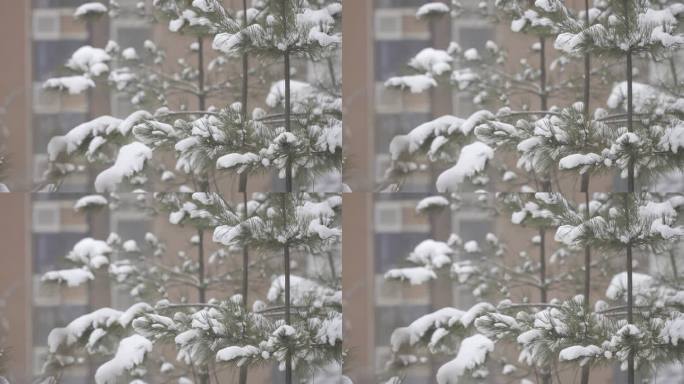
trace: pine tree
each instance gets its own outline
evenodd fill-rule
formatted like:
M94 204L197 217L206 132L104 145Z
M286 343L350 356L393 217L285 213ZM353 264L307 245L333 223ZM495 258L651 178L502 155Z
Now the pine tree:
M246 309L240 293L224 299L226 292L242 290L238 277L243 274L238 262L231 263L231 256L240 254L242 244L249 243L260 257L251 259L249 268L265 278L273 270L282 271L275 262L286 247L300 263L310 257L326 263L331 252L338 259L341 232L338 227L341 199L340 195L276 194L258 194L248 202L247 217L241 203L233 205L216 193L198 193L191 194L164 193L153 196L140 195L132 202L121 200L118 204L137 204L139 209L168 215L170 223L191 228L214 229L214 241L223 245L208 256L205 274L201 273L200 261L183 251L178 253L176 261L171 264L165 244L152 233L145 235L146 243L140 245L111 233L107 241L86 238L78 242L65 258L71 266L45 273L43 281L79 286L106 272L113 284L128 291L138 302L124 311L100 308L52 331L48 338L49 358L45 368L47 377L59 377L59 372L70 365L81 363L78 352L107 357L109 361L97 369L94 381L98 383L117 382L122 377L154 379L155 364L163 377L196 375L199 380L215 381L211 374L219 366L250 367L277 361L285 370L290 360L299 377L319 376L330 363L341 368L342 360L340 275L338 271L322 276L276 276L266 296L267 301L256 300L251 309ZM102 209L101 196L86 196L75 205L80 209ZM176 346L179 364L175 366L160 353L166 345ZM198 248L199 235L194 235L189 241ZM289 321L285 317L292 302Z
M200 105L224 96L226 87L232 83L227 66L231 59L249 54L264 58L252 75L261 83L268 67L284 55L280 44L286 39L289 54L322 63L339 49L340 39L335 29L341 6L334 2L313 8L301 1L284 4L277 2L259 3L260 8L250 8L239 15L226 10L214 1L195 0L191 6L182 1L167 0L155 2L155 13L168 20L171 31L203 37L214 36L212 47L222 53L209 63L195 68L183 59L179 60L179 72L167 73L161 68L166 54L152 42L145 43L149 53L144 60L129 48L121 50L113 41L104 49L83 47L67 62L67 68L76 75L49 79L44 86L79 93L95 85L94 80L107 74L109 82L118 90L129 93L134 104L148 103L152 108L139 110L122 120L109 117L99 117L78 127L66 135L53 138L48 147L50 166L45 181L57 183L70 173L81 170L77 165L84 159L87 163L110 165L110 171L96 179L95 187L98 192L117 190L123 181L139 186L152 177L168 180L176 176L163 165L152 164L159 174L148 171L155 153L173 153L176 158L176 169L201 183L215 180L215 173L249 174L277 171L286 179L289 171L302 188L322 175L339 174L342 162L341 143L341 106L338 88L302 82L283 81L274 83L265 97L269 108L293 112L292 118L276 113L268 114L263 108L255 108L248 121L246 107L237 102L223 108L210 107L192 112L182 103L178 111L171 110L171 93L186 94L201 100ZM198 41L192 47L202 59L203 44ZM112 60L124 64L119 68L110 68ZM247 97L238 89L232 89L241 98ZM245 17L249 25L242 27ZM123 158L134 158L131 163Z
M236 364L240 369L240 382L247 382L247 365L224 353L216 357L219 334L207 334L200 340L185 339L180 331L199 332L191 320L206 316L211 308L227 322L236 321L239 327L231 342L239 345L258 336L272 341L268 346L256 345L263 350L256 362L281 361L291 382L295 364L297 373L306 369L320 375L321 363L341 364L341 343L334 330L341 325L339 311L290 309L290 282L297 281L293 289L305 308L311 290L329 289L339 303L339 269L324 281L335 289L290 274L290 259L307 256L307 246L298 240L282 245L286 302L282 311L267 308L258 300L255 309L248 308L250 270L263 274L275 267L266 256L250 257L248 247L255 239L241 237L227 245L224 236L218 242L242 251L241 269L218 273L213 269L231 254L223 249L208 255L205 233L221 223L231 222L238 228L249 226L275 212L268 193L250 198L246 186L250 175L277 172L285 179L286 190L317 188L316 178L340 175L342 161L340 92L331 64L341 44L338 25L341 6L338 2L265 1L234 11L213 0L157 0L149 10L141 6L136 12L153 22L168 22L169 31L194 37L189 57L178 59L176 68L168 69L165 50L146 40L144 54L110 41L104 49L87 46L76 51L66 65L69 75L46 80L45 88L80 93L103 82L130 96L131 102L141 109L122 119L102 115L52 139L48 145L49 167L44 182L53 190L70 174L104 166L94 180L94 190L103 195L87 196L77 204L79 209L119 205L116 192L145 187L157 191L179 191L183 193L159 193L145 206L145 195L139 195L141 209L156 214L169 211L169 222L194 229L192 244L197 247L196 255L179 254L179 266L163 267L152 261L166 252L156 236L149 235L150 256L95 265L81 264L75 268L53 271L44 276L44 280L77 285L95 278L96 272L106 265L117 284L128 286L133 297L162 299L154 305L143 303L122 314L104 311L84 318L101 338L100 316L108 316L105 346L88 346L88 352L111 354L116 339L120 349L133 348L141 353L124 364L125 370L95 379L100 383L122 374L143 376L142 362L156 345L174 340L182 361L201 383L210 383L215 364ZM330 80L316 79L317 84L291 80L290 56L330 68ZM325 253L334 266L336 230L324 226L334 222L332 207L307 222L313 229L294 227L306 232L325 233ZM76 345L69 325L54 335L68 333L66 343L54 341L46 372L58 371L64 365L78 361L60 357ZM77 17L93 21L107 13L111 18L129 10L110 5L110 10L85 6L76 10ZM240 281L241 294L226 301L210 299L211 292L226 282L230 275L230 281ZM227 203L221 198L222 178L235 176L242 204ZM90 239L118 254L138 253L137 245L111 236L106 242ZM187 303L188 295L182 295L180 303L168 303L170 291L166 283L193 289L197 303ZM290 346L290 320L297 326L305 316L321 316L320 324L309 323ZM269 89L270 69L284 60L284 80L274 82ZM272 114L257 106L249 115L247 101L263 97ZM292 197L281 197L289 214L298 209ZM210 105L231 98L241 100L221 108ZM301 357L308 345L316 350L303 363ZM211 37L214 53L210 59L205 42ZM239 59L241 71L237 77L232 64ZM307 208L308 195L296 199ZM283 316L288 327L281 327L276 318ZM178 311L172 319L165 318L166 311ZM250 69L248 56L259 58ZM169 168L169 154L175 164L175 172ZM296 213L297 220L307 220L306 214ZM158 329L162 323L175 329ZM196 109L185 102L194 99ZM114 325L121 315L127 320ZM255 320L254 330L246 325ZM147 317L134 323L133 317Z
M658 4L657 9L645 2L605 2L576 13L557 1L538 1L532 6L516 2L497 3L511 21L512 30L539 35L540 65L536 74L539 85L525 90L540 97L540 111L532 111L524 104L519 112L510 108L514 86L501 84L502 75L492 64L504 62L506 57L494 43L488 43L489 57L484 59L477 51L467 50L462 61L453 53L459 52L453 43L447 51L425 50L412 59L409 66L426 74L393 78L385 85L409 88L416 93L436 86L446 73L460 89L471 89L476 104L495 94L504 106L495 113L483 110L463 119L452 116L445 116L419 126L407 134L395 137L390 146L393 163L387 174L388 180L400 180L410 173L423 169L419 164L423 161L455 164L436 179L438 192L455 192L467 179L476 185L488 182L490 160L499 152L517 154L517 167L529 174L539 190L550 190L549 176L561 170L561 177L579 173L585 204L577 206L561 197L562 205L549 210L553 212L554 226L559 226L555 240L560 240L568 220L592 227L598 219L599 211L622 213L624 234L612 232L613 240L633 238L631 231L649 233L643 226L652 225L668 235L670 244L676 241L678 229L671 227L676 213L658 223L635 214L658 196L625 195L622 199L589 196L590 175L619 171L627 181L628 191L633 194L638 177L645 183L671 171L682 171L678 137L681 113L677 105L677 70L670 68L674 84L638 85L638 94L634 97L632 56L636 55L656 61L672 62L672 53L681 46L681 36L676 33L677 15L681 12L678 4ZM589 298L593 268L605 273L602 259L592 261L591 248L605 249L605 244L588 240L579 244L565 244L571 251L584 250L583 297L565 301L558 308L583 306L583 321L592 316L603 316L600 310L591 313ZM578 88L572 76L556 85L546 85L545 40L551 38L561 55L553 65L568 65L575 57L584 59L583 85ZM624 81L616 85L606 103L608 109L619 110L624 104L626 113L610 113L602 107L590 112L591 78L603 84L610 81L605 72L626 57L628 64ZM546 334L542 337L516 339L523 345L531 363L541 366L555 362L559 352L558 335ZM628 324L634 321L632 282L634 250L645 245L636 240L617 241L611 251L627 253L625 278ZM609 325L601 323L600 329L622 330L625 340L614 340L616 345L623 343L619 358L625 365L630 382L634 380L635 360L640 360L638 343L627 342L633 329L613 322ZM496 333L505 330L504 325L522 327L499 314L492 314L490 319L483 317L478 330L488 336L507 338ZM589 381L589 361L599 353L613 354L612 346L599 352L574 348L562 354L560 361L577 360L572 351L581 351L584 383ZM561 90L582 94L582 102L574 102L568 107L549 106L548 91ZM426 6L418 11L419 17L429 14L438 17L450 11ZM545 235L540 232L540 281L547 279L543 272ZM501 171L504 181L514 181L519 176L504 167ZM517 88L527 76L508 77ZM541 300L540 307L557 308L553 301ZM465 11L452 4L451 15L458 16ZM594 337L585 329L577 333L586 339ZM474 69L467 66L468 59L481 65ZM661 352L646 348L652 359ZM589 55L597 57L598 66L593 67ZM509 334L512 341L521 334L517 331ZM542 283L539 296L545 297ZM542 381L552 380L548 375Z

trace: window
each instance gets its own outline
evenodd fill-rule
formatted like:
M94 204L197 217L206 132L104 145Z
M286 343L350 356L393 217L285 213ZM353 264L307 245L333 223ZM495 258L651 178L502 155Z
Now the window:
M143 244L145 235L149 230L149 225L147 217L141 213L133 211L124 211L120 212L113 212L111 224L112 231L116 232L124 241L129 240L134 240L139 244Z
M33 336L33 340L34 346L41 346L46 345L48 333L55 327L62 327L69 323L77 317L87 313L87 306L60 305L56 306L44 307L40 306L34 307Z
M35 202L33 206L33 216L32 220L34 232L58 232L60 229L60 208L59 203L50 201L45 201L43 202Z
M388 153L391 140L397 135L403 134L407 133L419 125L431 120L430 114L424 113L399 113L395 114L376 114L375 119L375 149L376 153Z
M405 259L409 254L419 243L427 238L428 234L424 232L419 233L413 232L403 232L401 233L376 233L374 237L375 259L375 272L378 274L383 274L390 269L406 265Z
M383 82L375 82L375 108L378 113L399 113L402 109L402 91L397 89L385 87Z
M51 9L41 9L33 11L32 29L33 39L40 40L58 39L60 37L61 25L60 21L61 19L61 15L59 11Z
M57 135L63 135L71 129L82 123L86 120L87 116L81 113L72 113L67 112L58 114L35 114L33 117L33 127L34 133L33 137L34 149L34 153L46 153L47 145L51 138Z
M391 2L383 4L383 6L376 7L374 14L374 36L376 40L394 40L417 39L426 40L430 38L429 23L417 19L415 13L418 6L424 3L420 1L403 1L391 0Z
M42 274L35 274L33 277L33 302L35 306L55 306L67 304L72 305L88 305L88 289L86 284L78 287L69 287L61 286L57 288L54 283L46 283L41 281Z
M67 232L65 233L41 233L33 234L33 249L34 271L35 274L41 275L48 271L70 265L63 257L70 252L75 244L83 238L85 234L81 233L73 233Z
M60 96L58 92L50 91L43 89L42 82L33 82L32 97L32 103L34 112L43 113L57 113L60 108Z
M389 13L383 10L375 12L375 19L374 23L375 37L377 39L391 39L400 37L402 29L402 18L397 16L396 14Z
M77 49L87 43L82 40L58 40L54 41L33 41L33 72L34 80L42 83L46 79L55 75L62 71L66 62Z
M375 337L376 345L386 345L390 340L392 331L398 327L405 326L425 314L430 312L431 308L427 305L403 305L399 306L376 306L375 315Z
M384 82L390 77L410 73L412 73L407 67L407 62L421 50L429 46L429 40L403 40L395 41L390 40L386 41L375 41L375 79Z

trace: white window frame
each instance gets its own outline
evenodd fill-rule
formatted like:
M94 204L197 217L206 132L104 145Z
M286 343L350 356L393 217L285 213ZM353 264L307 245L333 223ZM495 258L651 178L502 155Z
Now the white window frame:
M410 33L404 30L403 17L410 17L415 18L417 9L413 7L409 8L382 8L376 9L374 13L373 28L375 40L394 40L417 39L430 39L430 32L428 28L423 32L412 32ZM397 26L395 31L384 31L380 30L380 26L382 19L396 21Z
M61 229L61 205L59 201L34 201L32 209L32 226L33 232L40 233L58 233ZM38 218L42 212L47 212L52 217L48 223Z

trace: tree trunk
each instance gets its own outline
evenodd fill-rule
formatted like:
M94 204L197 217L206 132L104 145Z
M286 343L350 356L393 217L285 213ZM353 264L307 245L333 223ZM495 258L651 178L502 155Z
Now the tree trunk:
M590 124L590 97L591 75L591 62L589 53L585 50L584 57L584 82L583 91L584 113L585 124ZM590 295L591 293L591 247L587 245L584 250L585 255L584 260L584 304L585 314L589 313L591 309ZM591 215L589 206L590 200L589 191L590 177L588 172L582 175L582 192L584 192L585 202L585 220L589 220ZM582 367L581 378L581 384L589 384L590 372L590 364L588 363ZM585 28L588 28L590 23L589 16L589 1L585 0Z
M627 88L627 128L629 132L633 132L633 106L632 83L632 49L630 46L627 51L626 64ZM629 324L633 324L633 293L632 270L632 247L631 242L627 244L626 255L627 283L627 320ZM625 206L627 218L627 225L630 226L629 215L629 199L632 198L635 188L635 170L634 163L635 159L631 155L628 165L628 193L625 198ZM634 350L631 350L628 359L628 384L634 384L635 380ZM625 29L630 32L629 13L629 0L624 0L625 24Z
M285 104L285 128L287 132L291 132L291 124L290 85L290 57L289 50L286 50L284 54L284 60ZM290 193L293 191L292 168L292 160L289 154L286 163L286 192Z
M199 283L198 292L198 298L200 303L206 303L205 270L204 239L204 233L203 229L198 229L198 237L199 241L198 246L198 279ZM204 50L202 36L197 36L198 49L197 53L198 59L198 110L203 112L206 108L206 97L204 91ZM209 376L208 367L200 367L200 371L198 375L200 384L208 384L210 380ZM199 190L203 192L207 192L209 188L208 183L206 180L206 175L201 175L203 179L199 181Z
M290 250L288 241L287 239L283 247L284 265L284 275L285 285L284 290L285 322L289 326L291 323L291 314L290 291ZM288 347L285 364L286 369L285 374L286 375L285 379L286 384L292 384L292 350ZM283 219L286 220L287 211L286 207L287 199L290 195L281 194L281 199ZM284 227L288 227L286 223Z
M249 69L248 62L248 53L243 50L242 55L242 77L241 100L242 138L242 144L245 145L247 117L248 93L248 73ZM246 241L243 245L243 258L242 262L243 266L242 275L242 301L243 307L246 313L248 307L249 271L249 250ZM248 200L247 191L247 173L243 172L240 176L239 185L239 190L243 195L243 218L246 219L248 215L248 211L247 204ZM248 370L247 366L241 366L239 373L239 384L247 384ZM243 12L243 28L247 27L247 0L242 0Z
M284 94L285 130L289 133L291 130L291 116L290 93L290 56L289 47L286 47L284 53ZM293 191L292 168L292 161L291 156L288 155L286 162L286 176L285 174L286 182L286 192L290 193ZM282 0L282 14L284 26L284 36L287 37L287 0Z
M541 111L548 111L548 98L546 90L547 77L546 64L546 60L545 37L539 36L540 50L539 54L540 62L540 77L539 81L540 93L540 107ZM540 252L540 268L539 272L540 282L540 299L541 303L547 303L546 269L545 228L539 228L540 244L539 248ZM551 181L549 175L542 175L541 186L543 191L547 192L551 192ZM551 383L552 377L550 372L543 372L541 378L543 384L547 384Z

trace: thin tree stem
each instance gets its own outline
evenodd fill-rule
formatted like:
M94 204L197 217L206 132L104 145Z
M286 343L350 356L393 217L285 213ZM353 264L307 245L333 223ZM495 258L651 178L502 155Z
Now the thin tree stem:
M627 51L626 64L627 90L627 126L628 132L633 132L633 115L632 74L632 49L630 45ZM627 283L627 320L630 325L633 321L633 303L632 258L632 247L631 242L627 244L626 255ZM628 167L628 193L625 197L625 210L627 218L627 225L630 226L629 204L629 200L634 192L635 188L634 156L630 156ZM634 349L631 349L628 358L628 384L634 384L635 378ZM623 4L625 16L625 28L628 34L630 30L629 15L629 0L624 0Z
M286 132L291 132L291 121L290 113L291 115L290 94L290 56L289 47L286 47L284 53L284 98L285 119L284 123ZM285 175L286 181L286 192L290 193L293 189L292 181L292 159L289 154L286 163ZM282 0L282 12L284 35L286 42L287 40L287 0Z
M242 51L242 78L241 101L242 139L242 145L245 145L247 132L246 132L249 84L248 79L249 63L248 52ZM248 302L249 276L249 251L247 243L243 243L242 273L242 301L243 307L247 312ZM248 209L247 204L248 200L247 193L247 172L242 172L239 178L239 190L243 195L243 221L248 217ZM239 384L247 384L248 370L247 366L240 366L239 377ZM242 27L245 28L248 22L247 15L247 0L242 1L243 10Z
M290 98L290 57L289 50L286 49L284 56L284 61L285 103L285 130L289 133L291 130L291 119L290 115L291 111ZM286 192L290 193L293 191L292 168L292 160L289 154L286 163Z
M198 287L198 298L201 303L206 303L205 267L204 242L204 231L198 227L198 278L199 282ZM206 110L206 97L204 91L205 86L204 83L205 78L204 69L204 50L202 36L197 36L198 49L197 53L198 61L198 109L202 111ZM200 384L207 384L210 380L208 369L205 365L199 372L199 380ZM208 190L208 181L206 181L206 175L202 175L199 184L200 191L205 192Z
M546 259L545 238L546 232L544 228L539 229L540 242L539 249L540 253L539 255L540 267L539 271L540 285L540 303L547 303L547 297L546 274Z
M286 325L291 325L291 314L290 291L290 252L289 243L286 241L283 248L284 264L284 273L285 285L284 290L285 312L284 316ZM286 384L292 384L292 350L288 347L285 364L286 366L285 378ZM284 228L287 228L287 222L286 220L287 216L286 201L289 195L281 194L281 199Z
M590 119L590 97L591 75L591 60L589 52L585 50L584 57L584 84L583 91L584 113L584 123L589 125ZM583 251L585 252L584 259L584 304L585 314L589 313L591 306L590 296L591 292L591 248L588 244ZM582 192L584 192L585 202L585 220L590 220L590 204L589 187L590 179L589 172L585 172L582 176ZM590 374L590 364L586 364L582 367L581 376L581 384L589 384ZM589 16L589 1L585 0L585 28L588 28L590 23Z

